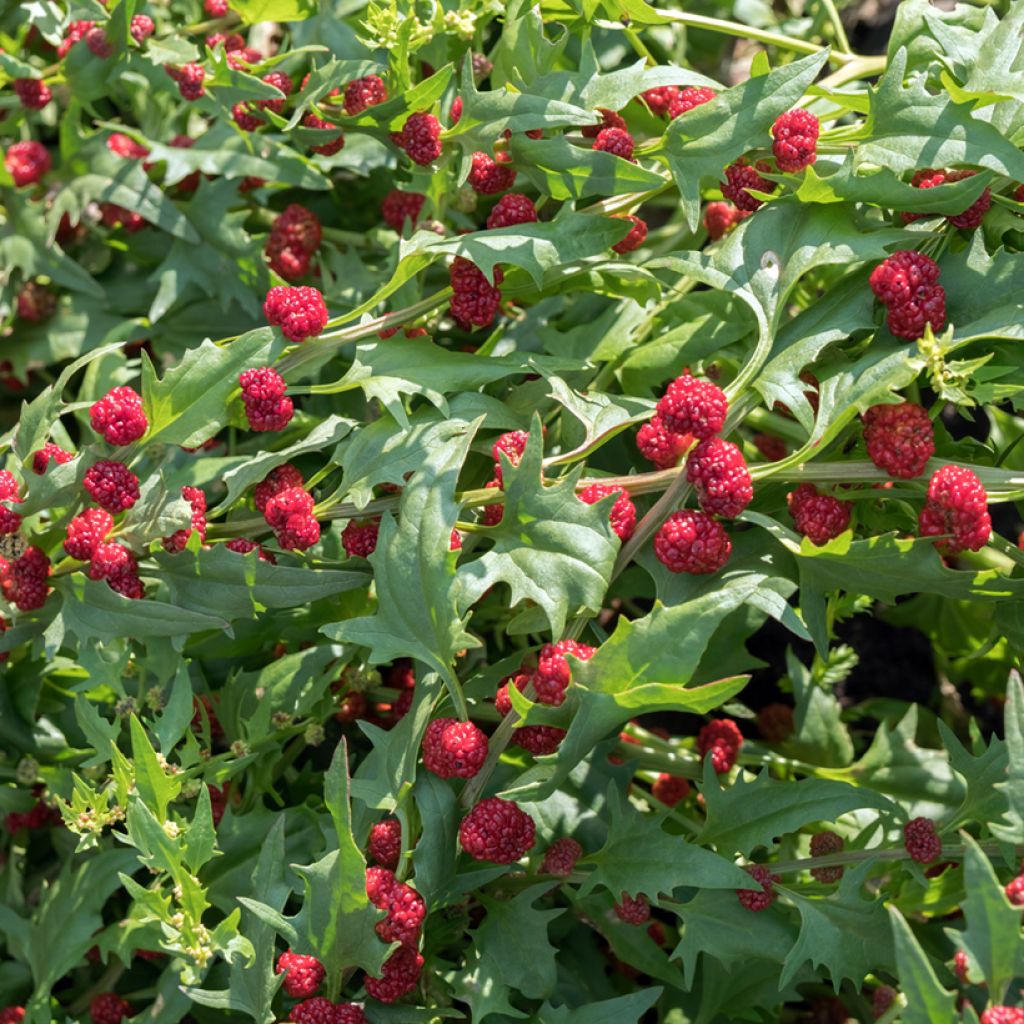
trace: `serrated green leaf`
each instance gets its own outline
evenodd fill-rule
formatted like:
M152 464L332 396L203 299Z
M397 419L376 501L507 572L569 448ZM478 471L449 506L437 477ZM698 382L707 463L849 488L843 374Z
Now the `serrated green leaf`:
M129 722L135 780L135 785L141 798L154 813L161 822L166 819L168 804L175 799L181 788L181 780L176 776L167 773L161 765L144 729L136 716L132 715Z
M891 921L900 989L907 1002L899 1018L907 1024L933 1024L937 1021L954 1020L955 994L942 987L928 958L902 915L895 907L888 906Z

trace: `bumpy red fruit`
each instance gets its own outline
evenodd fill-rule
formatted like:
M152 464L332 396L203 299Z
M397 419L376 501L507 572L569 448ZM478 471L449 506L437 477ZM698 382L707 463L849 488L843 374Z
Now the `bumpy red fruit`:
M402 832L400 820L393 818L388 818L373 825L370 832L368 847L369 854L379 865L392 871L397 870L401 851Z
M89 508L72 519L67 528L63 548L70 557L82 561L90 561L97 546L106 539L113 527L113 517L105 510L98 508Z
M911 858L922 864L931 863L937 859L941 852L941 840L936 831L933 821L924 817L916 817L907 822L903 827L904 846Z
M1024 1024L1024 1009L1000 1005L987 1008L981 1015L980 1024Z
M123 133L116 132L107 137L106 144L109 151L123 158L137 160L149 155L149 149Z
M564 837L556 840L548 847L539 869L541 873L553 875L560 877L566 877L573 873L577 860L583 855L583 849L579 842L570 837Z
M100 27L92 27L85 35L85 41L88 48L93 54L102 59L107 59L113 55L114 50L106 31Z
M532 818L512 802L496 797L491 797L480 802L468 813L460 824L459 837L463 849L474 859L499 864L510 864L516 862L533 847L535 839L535 824Z
M615 494L619 496L610 510L609 519L613 530L620 539L624 541L630 538L635 530L636 522L636 509L628 494L624 489L598 484L593 484L580 492L578 496L581 501L589 505L594 504L606 497Z
M787 495L787 504L797 532L807 537L815 546L822 546L837 537L849 527L850 517L850 504L830 496L819 494L814 484L802 484L794 491Z
M773 154L780 170L791 173L799 171L816 162L816 145L820 130L819 119L807 110L797 108L777 117L772 129L773 141Z
M315 504L312 496L303 487L289 487L272 496L265 505L264 516L267 524L274 528L283 527L292 516L311 516Z
M517 430L503 433L492 445L491 451L494 461L496 479L500 485L503 479L502 474L502 455L513 466L518 466L520 462L528 441L529 435L526 431Z
M22 187L39 181L51 168L51 158L47 149L40 143L34 140L13 143L5 152L5 167L14 180L15 186Z
M750 215L750 211L739 209L730 202L710 202L705 209L703 222L709 236L712 241L718 240L732 230L744 219Z
M345 552L350 557L367 558L375 551L379 528L379 520L375 519L365 522L350 521L342 532L342 541Z
M355 116L361 113L370 106L384 102L387 98L387 92L384 82L379 76L371 75L350 82L346 85L344 95L344 108L347 115Z
M269 501L277 494L289 488L301 487L304 481L301 472L295 467L290 464L285 464L272 470L254 490L254 501L257 511L263 514Z
M282 377L271 367L258 367L244 371L239 378L246 415L250 428L255 431L278 431L287 426L293 415L293 404L291 399L285 396L286 385Z
M36 322L40 322L51 317L56 310L57 299L53 292L36 281L27 281L20 290L17 297L17 314L20 319Z
M47 555L38 548L31 546L25 550L19 558L9 564L6 569L0 576L4 597L22 611L30 611L42 607L49 592L47 582L51 569L50 561ZM6 564L0 559L0 567Z
M813 836L810 843L810 856L816 858L841 852L844 847L844 841L837 833L830 831L824 831ZM826 884L838 881L842 876L844 870L842 866L831 866L811 868L811 875L819 881Z
M633 162L634 140L631 134L623 128L611 127L600 130L593 144L593 150L607 152L629 161Z
M713 90L705 87L685 87L670 97L668 115L673 119L700 105L704 104L715 98L716 94Z
M52 92L41 79L22 78L13 80L12 86L22 106L27 109L42 109L52 98Z
M930 481L925 505L919 515L920 536L952 535L947 539L935 543L943 553L955 554L965 550L977 551L984 547L991 534L991 520L987 507L987 497L983 484L970 469L947 464L935 472Z
M680 435L667 430L659 416L655 415L640 428L637 435L637 445L641 455L661 469L671 468L676 465L683 454L693 441L693 437L689 435Z
M38 475L44 474L51 460L59 465L67 463L75 457L75 453L69 452L52 442L46 442L42 448L33 453L32 462L32 471Z
M679 104L679 88L673 85L651 88L641 94L643 99L653 114L660 116L670 116L670 112L673 106Z
M20 1006L8 1006L0 1009L0 1024L21 1024L25 1016L25 1009Z
M416 163L422 166L427 166L440 156L442 148L440 137L441 126L434 115L427 113L414 113L409 116L400 132L393 136L395 142Z
M566 656L572 656L579 660L590 660L597 648L572 640L562 640L552 644L545 644L539 652L537 669L531 676L537 700L548 705L559 706L564 700L566 690L571 681L571 668Z
M322 295L318 289L306 286L299 287L277 286L268 292L264 305L265 317L271 326L278 326L289 340L297 343L319 335L329 319L327 309Z
M489 195L505 191L512 186L516 177L516 171L507 165L498 163L487 154L483 152L474 152L472 156L472 167L467 180L473 190L480 194Z
M357 1003L332 1003L324 996L315 996L293 1006L289 1014L289 1020L295 1024L365 1024L366 1019L362 1009Z
M753 497L752 481L742 452L736 445L716 437L705 440L696 446L687 458L687 480L694 484L699 503L706 513L731 518L738 516L749 504Z
M694 574L707 574L716 572L727 563L731 550L731 542L724 528L715 520L704 512L688 510L682 510L671 514L658 531L654 540L654 550L657 557L670 571Z
M895 1000L897 993L891 986L883 985L875 989L872 995L872 1011L873 1015L876 1020L882 1017L890 1008Z
M632 226L624 238L612 246L613 251L620 254L625 254L636 250L643 244L647 237L648 229L646 222L635 215L615 215L620 219L627 220Z
M206 74L203 67L196 63L191 63L180 66L172 77L176 80L181 97L188 101L194 101L200 99L205 93L204 79Z
M757 726L762 737L769 743L782 743L793 733L795 728L793 710L790 706L780 703L771 703L760 709L757 714Z
M713 719L700 728L697 740L697 748L703 760L710 752L713 770L720 775L730 770L736 762L739 751L743 744L743 736L735 722L729 719Z
M674 807L688 796L690 791L690 785L687 779L661 772L652 785L652 795L663 804Z
M538 725L518 727L514 732L510 742L536 757L552 754L557 750L566 734L566 730L554 726Z
M501 198L494 206L486 221L486 228L491 229L504 228L526 223L536 222L538 218L533 201L523 194L517 193L509 193Z
M737 896L741 905L750 911L759 912L765 910L773 903L775 898L774 883L780 881L779 876L775 875L765 866L753 864L743 867L759 885L759 889L745 889L737 890Z
M657 405L657 414L666 430L678 435L690 435L702 441L722 431L728 409L728 402L723 391L709 380L695 378L687 372L671 382Z
M123 545L116 543L96 543L90 561L88 573L90 578L94 580L104 580L117 577L135 571L136 565L134 556L130 550Z
M624 891L619 901L614 904L613 908L617 917L625 923L635 926L646 924L650 918L650 903L643 894L639 894L635 897L631 897Z
M176 531L168 537L163 538L163 548L169 552L174 553L184 550L192 533L196 532L202 541L205 541L206 531L206 523L205 514L207 506L205 494L201 489L184 485L181 489L181 495L183 499L189 502L191 509L191 520L189 528Z
M135 41L140 45L148 38L153 35L155 28L155 24L152 18L147 15L139 14L132 17L129 29L130 34Z
M17 480L8 470L0 470L0 502L6 503L0 504L0 535L17 533L21 526L22 516L5 506L9 503L18 504L22 501Z
M407 219L414 228L421 214L422 208L426 198L423 194L392 189L386 195L382 204L382 216L385 223L395 231L401 232Z
M938 283L939 269L936 263L924 254L909 250L902 250L893 254L875 268L870 275L869 284L873 292L888 309L887 324L893 336L914 340L921 336L929 323L934 331L940 331L945 324L945 291Z
M83 486L95 502L102 508L115 515L133 506L140 495L138 478L122 462L102 460L90 467L84 475Z
M921 475L935 450L933 425L927 411L918 404L907 402L897 405L877 405L870 408L863 415L865 441L868 454L874 464L893 477L907 479Z
M112 445L125 446L141 438L148 428L148 421L143 411L141 397L130 387L121 386L114 388L103 398L94 403L90 409L90 420L93 429Z
M750 194L748 188L764 193L771 193L775 191L776 185L762 177L762 172L767 172L769 167L766 161L759 161L754 165L748 164L744 159L740 159L725 169L726 182L721 183L721 190L725 198L733 203L736 208L747 213L754 212L763 205L763 201Z
M365 982L366 992L373 998L384 1003L393 1003L413 990L417 984L423 964L423 958L413 946L403 946L390 956L383 966L381 978L366 977Z
M276 973L285 975L283 985L285 992L294 999L305 999L314 995L325 977L325 968L315 956L298 954L289 950L279 956L275 969Z
M368 898L376 907L387 911L387 917L376 925L377 934L386 942L398 941L406 945L415 943L419 936L426 913L426 906L421 896L410 886L396 880L392 872L386 868L372 867L366 870L366 890Z
M603 128L613 127L625 130L628 127L626 121L617 113L611 110L604 108L598 108L597 112L601 114L602 120L600 124L584 126L581 130L581 134L586 138L596 138Z
M499 267L494 268L494 284L492 285L480 269L470 261L456 256L450 268L450 280L453 291L450 307L452 316L461 324L469 328L490 326L500 307L501 293L498 287L504 277Z
M89 1006L89 1012L94 1024L119 1024L123 1018L132 1016L134 1012L132 1005L126 1000L111 992L99 994L92 999Z
M977 172L970 170L947 170L927 168L916 171L911 181L912 186L919 189L929 189L942 184L955 182L974 176ZM981 196L959 214L946 216L947 221L956 227L966 230L973 230L979 226L991 205L991 189L986 187ZM927 213L902 213L901 218L905 224L932 215Z
M1005 886L1004 891L1008 900L1015 906L1024 908L1024 873L1014 878Z
M440 718L430 722L426 730L423 741L423 760L426 768L441 778L470 778L476 775L486 760L488 749L487 736L474 723L451 718Z

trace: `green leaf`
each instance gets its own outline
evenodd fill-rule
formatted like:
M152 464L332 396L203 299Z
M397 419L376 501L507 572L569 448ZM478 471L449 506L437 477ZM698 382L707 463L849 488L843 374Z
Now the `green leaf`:
M980 753L976 757L966 749L946 723L939 719L937 726L943 747L948 753L950 765L962 780L966 790L963 803L953 821L962 822L976 821L990 823L998 822L1008 811L1008 802L1002 784L1007 777L1008 769L1008 756L1006 744L997 736L992 736L988 745L978 740L976 746L980 747Z
M174 444L192 448L200 446L216 434L228 422L228 400L239 387L238 380L241 371L254 366L269 365L278 351L280 342L271 328L261 328L249 332L224 346L217 346L208 339L187 352L179 363L158 379L152 362L144 355L142 370L142 393L144 410L149 423L144 443Z
M866 861L853 868L847 868L836 892L822 898L806 897L793 890L787 890L787 898L796 905L801 917L800 933L784 963L779 986L787 984L808 959L816 969L825 969L837 993L844 979L849 979L856 988L863 983L868 973L879 970L892 971L894 955L892 935L884 903L873 896L863 899L861 892L874 865L871 861Z
M564 1006L554 1007L546 1003L541 1008L536 1018L539 1024L637 1024L649 1008L656 1002L662 991L660 987L643 989L620 997L588 1003L587 1005L571 1009Z
M130 729L135 785L141 798L161 823L167 818L168 804L176 798L181 789L181 780L176 776L167 773L161 765L143 727L136 716L132 715L130 719Z
M900 1020L907 1024L933 1024L938 1021L951 1021L955 1019L955 994L944 989L939 982L931 963L901 913L894 906L889 906L895 949L897 969L901 993L906 997L906 1007L901 1011Z
M990 992L993 1003L1002 1003L1009 983L1024 972L1024 954L1020 941L1020 909L1010 904L988 859L973 838L965 832L961 834L965 845L964 868L964 887L966 895L962 906L967 926L961 931L947 929L948 936L968 953L981 970Z
M723 787L715 775L706 775L702 788L706 806L706 822L698 837L700 842L717 847L723 853L739 853L747 856L758 846L771 848L773 841L814 822L835 822L842 814L867 808L877 809L899 816L899 807L884 796L839 780L809 778L783 781L772 778L766 769L749 782L740 776L731 786Z
M519 466L503 461L505 501L502 521L487 531L487 538L493 538L493 547L479 558L460 567L460 609L465 611L498 581L510 585L509 608L529 600L543 609L554 636L561 635L568 616L584 610L595 613L600 609L620 544L609 523L608 514L615 499L610 496L593 507L577 499L575 492L582 466L546 486L541 480L542 434L540 421L535 418Z
M1024 687L1018 674L1013 671L1008 680L1004 713L1004 731L1009 761L1008 779L996 785L1009 801L1010 809L1003 821L989 823L994 835L1006 842L1020 842L1024 836Z
M232 10L241 16L243 22L250 25L265 21L289 22L300 21L310 17L316 13L317 7L313 0L233 0Z
M679 836L665 832L659 819L641 814L632 808L613 784L609 787L608 802L610 817L608 837L602 848L579 863L592 864L593 869L580 886L579 894L585 896L599 885L608 890L616 900L624 893L634 896L641 893L653 900L663 893L670 895L679 885L702 889L737 889L749 881L749 875L728 860Z
M687 112L687 116L676 118L666 130L664 146L668 164L680 193L685 219L690 230L695 232L700 222L700 197L702 184L709 180L719 181L726 166L750 150L770 144L769 130L777 117L797 104L814 81L827 59L827 50L800 59L719 93L716 98Z
M458 707L463 704L454 670L455 654L480 643L466 631L466 617L459 609L455 567L456 555L450 551L450 537L459 511L455 493L458 476L478 424L466 429L461 439L431 453L403 490L398 524L389 513L382 518L375 552L369 557L374 573L378 602L377 613L322 627L321 631L331 638L368 646L375 664L408 655L437 671L447 684Z

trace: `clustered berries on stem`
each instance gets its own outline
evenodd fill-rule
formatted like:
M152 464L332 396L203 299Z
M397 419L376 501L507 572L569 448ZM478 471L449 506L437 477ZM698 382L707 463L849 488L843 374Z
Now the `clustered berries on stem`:
M912 250L901 250L890 256L873 270L869 279L870 288L887 310L887 326L894 336L914 341L922 336L927 325L935 332L941 331L945 324L945 289L938 284L939 267L929 256Z
M298 343L319 335L323 330L329 318L322 294L318 289L307 286L294 287L288 286L275 286L267 294L263 308L268 324L282 328L282 332L290 341Z
M298 204L292 203L276 218L271 228L264 250L268 263L272 270L287 281L300 279L309 273L311 261L321 244L322 232L320 221L315 214Z

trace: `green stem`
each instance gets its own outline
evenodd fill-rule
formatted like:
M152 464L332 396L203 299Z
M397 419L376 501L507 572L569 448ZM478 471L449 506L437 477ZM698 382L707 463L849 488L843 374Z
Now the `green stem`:
M821 0L822 5L831 24L836 38L836 46L839 52L852 54L852 50L841 18L833 0Z

